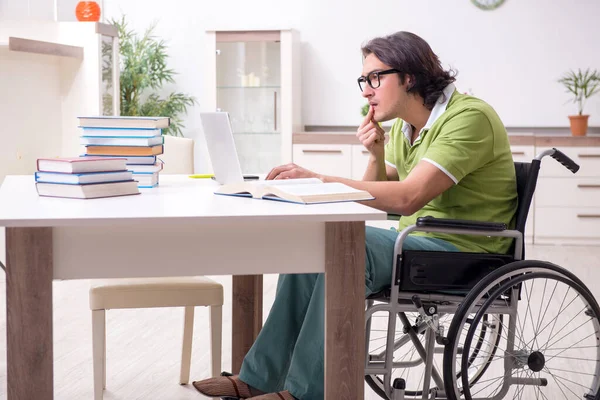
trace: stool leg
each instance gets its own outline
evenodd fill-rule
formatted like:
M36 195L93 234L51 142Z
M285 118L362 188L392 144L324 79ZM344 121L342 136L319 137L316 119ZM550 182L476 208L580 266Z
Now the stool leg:
M219 376L221 372L222 341L222 306L210 306L210 320L211 342L211 372L213 377Z
M103 390L105 387L105 369L106 361L105 357L106 353L105 336L105 310L92 310L93 356L94 391L94 400L103 400Z
M104 351L103 360L103 389L106 389L106 363L107 365L106 358L106 328L104 329L103 340L103 347ZM104 317L104 326L106 326L106 320Z
M193 325L194 319L194 306L186 306L185 309L182 354L180 377L180 384L187 384L189 380L191 359L192 347Z

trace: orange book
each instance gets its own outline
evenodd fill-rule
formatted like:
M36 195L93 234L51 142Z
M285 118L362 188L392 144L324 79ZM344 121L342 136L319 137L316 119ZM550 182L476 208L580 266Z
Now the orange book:
M93 155L124 156L147 156L158 155L163 153L163 145L157 145L152 147L132 146L86 146L86 154Z

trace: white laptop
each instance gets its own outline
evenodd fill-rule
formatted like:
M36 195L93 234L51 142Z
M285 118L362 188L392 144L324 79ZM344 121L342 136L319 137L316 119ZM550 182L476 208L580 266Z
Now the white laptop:
M245 180L256 180L259 176L243 175L242 173L233 136L233 133L228 113L226 112L205 112L200 114L201 121L207 146L213 169L214 179L221 184L228 184L242 182Z

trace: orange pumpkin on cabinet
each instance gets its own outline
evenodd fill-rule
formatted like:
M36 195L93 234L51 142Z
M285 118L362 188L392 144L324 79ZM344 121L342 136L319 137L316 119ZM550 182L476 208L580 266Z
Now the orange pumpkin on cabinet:
M76 7L75 13L78 21L91 21L95 22L99 21L101 12L100 7L97 2L93 1L80 1Z

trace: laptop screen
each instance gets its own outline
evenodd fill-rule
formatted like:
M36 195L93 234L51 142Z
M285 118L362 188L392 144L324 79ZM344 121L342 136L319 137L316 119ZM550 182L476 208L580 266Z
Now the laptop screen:
M206 112L200 114L202 124L207 147L216 181L222 184L226 184L242 182L244 179L238 157L229 116L227 112Z

